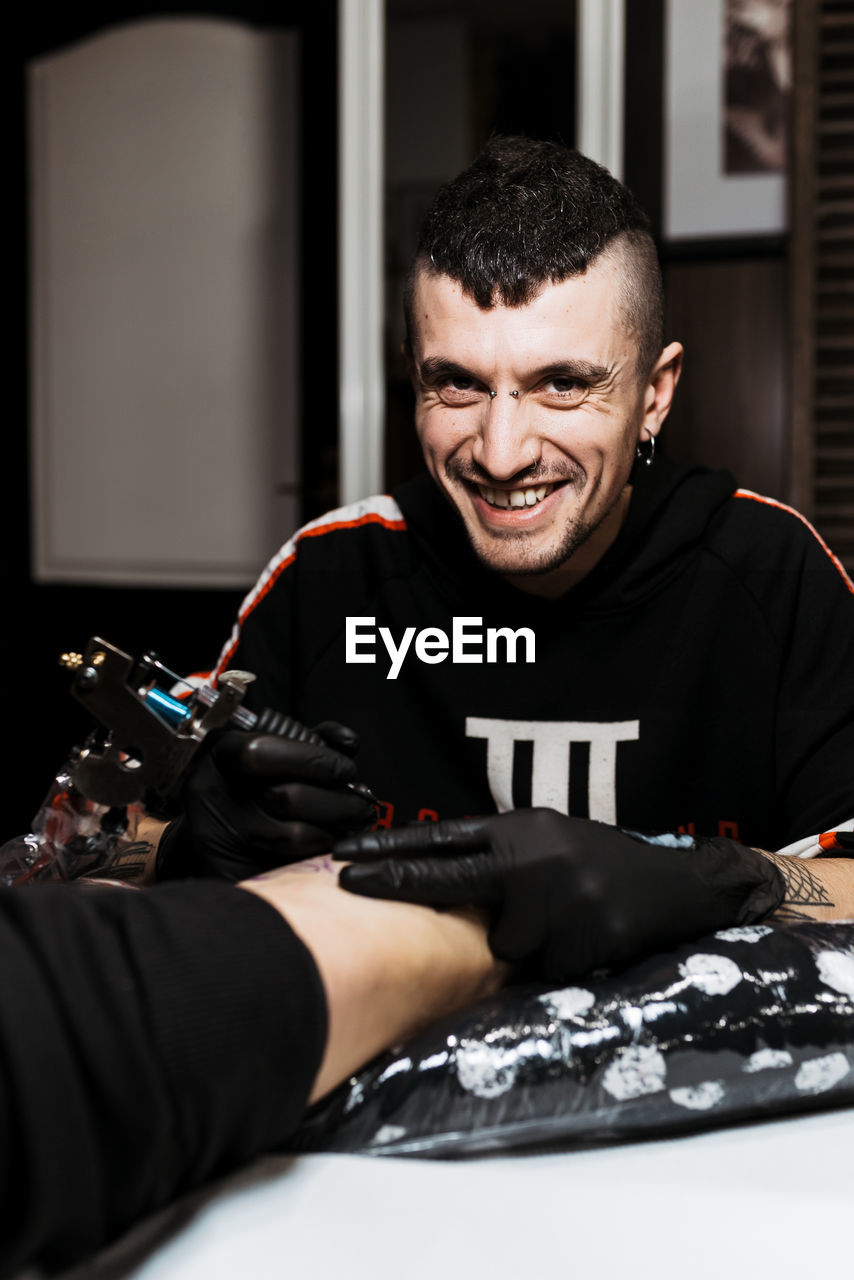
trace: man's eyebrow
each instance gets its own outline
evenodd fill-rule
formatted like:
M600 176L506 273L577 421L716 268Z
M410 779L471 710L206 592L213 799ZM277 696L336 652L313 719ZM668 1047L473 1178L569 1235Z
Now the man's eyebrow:
M536 371L530 376L532 380L539 382L547 378L567 378L585 382L591 385L597 385L608 381L613 375L613 368L582 360L566 360L552 363Z
M447 378L459 378L477 381L473 374L462 366L447 358L441 357L427 357L418 368L419 377L425 382L435 382Z
M552 362L526 375L525 380L530 383L536 383L548 378L564 378L582 381L592 386L600 385L610 380L614 373L610 367L579 359L569 359ZM427 357L418 369L420 379L426 383L432 383L449 378L459 378L476 382L480 380L472 372L456 362L446 357Z

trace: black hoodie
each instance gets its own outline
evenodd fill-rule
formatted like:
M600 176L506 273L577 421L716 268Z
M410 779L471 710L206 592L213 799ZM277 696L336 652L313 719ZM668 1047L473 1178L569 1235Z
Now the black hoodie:
M639 473L621 533L593 571L557 601L522 593L476 560L458 516L426 475L394 492L330 513L299 531L277 554L246 601L216 670L237 666L258 673L249 704L284 709L309 724L332 718L353 726L361 736L360 775L385 803L384 822L396 824L538 804L646 831L684 829L775 849L854 817L854 586L804 518L780 504L736 488L730 474L660 463ZM382 627L398 647L408 627L414 630L394 679ZM519 631L514 662L502 637L494 638L495 661L487 661L489 629ZM468 643L453 661L453 619L467 618ZM523 628L535 634L533 656Z

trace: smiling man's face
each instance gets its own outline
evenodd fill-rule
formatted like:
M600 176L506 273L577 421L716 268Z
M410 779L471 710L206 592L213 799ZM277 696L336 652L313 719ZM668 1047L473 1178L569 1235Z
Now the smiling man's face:
M638 443L656 434L668 410L681 363L681 346L670 344L646 378L637 370L637 340L628 329L620 303L621 252L603 253L584 274L545 287L527 306L480 308L450 276L419 273L413 297L413 370L416 393L416 426L429 472L462 519L480 561L524 589L546 595L558 596L594 565L616 536L628 505L628 480Z

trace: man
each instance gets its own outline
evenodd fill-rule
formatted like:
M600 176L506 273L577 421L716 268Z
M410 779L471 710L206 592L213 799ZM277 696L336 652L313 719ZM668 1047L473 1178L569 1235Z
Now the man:
M348 869L341 883L356 891L437 903L475 901L490 907L495 953L555 978L621 962L722 925L760 920L776 909L823 918L854 914L854 863L847 861L854 806L854 588L839 563L798 513L737 488L729 474L668 466L653 456L681 372L682 348L663 341L660 273L646 218L628 191L596 164L560 146L523 139L494 139L467 172L439 192L424 227L407 291L408 352L416 395L416 425L429 476L314 521L281 548L248 598L216 670L235 665L256 672L252 703L288 710L308 724L334 715L357 731L360 774L383 801L379 831L338 846L351 859L394 857L390 864ZM356 813L323 815L335 791L301 782L278 766L270 739L207 759L208 788L234 833L242 821L229 807L256 772L252 811L339 835ZM201 815L190 783L185 846L209 849L212 823ZM675 834L662 845L642 842L618 829ZM780 850L823 857L810 863L769 856Z

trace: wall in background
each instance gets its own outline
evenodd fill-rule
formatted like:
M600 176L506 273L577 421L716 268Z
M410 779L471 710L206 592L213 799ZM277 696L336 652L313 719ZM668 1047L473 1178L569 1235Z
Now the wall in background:
M666 340L680 340L686 348L683 374L672 410L660 436L663 453L677 461L729 467L740 485L779 499L786 499L787 409L785 360L786 320L786 269L781 257L670 261L665 264Z

